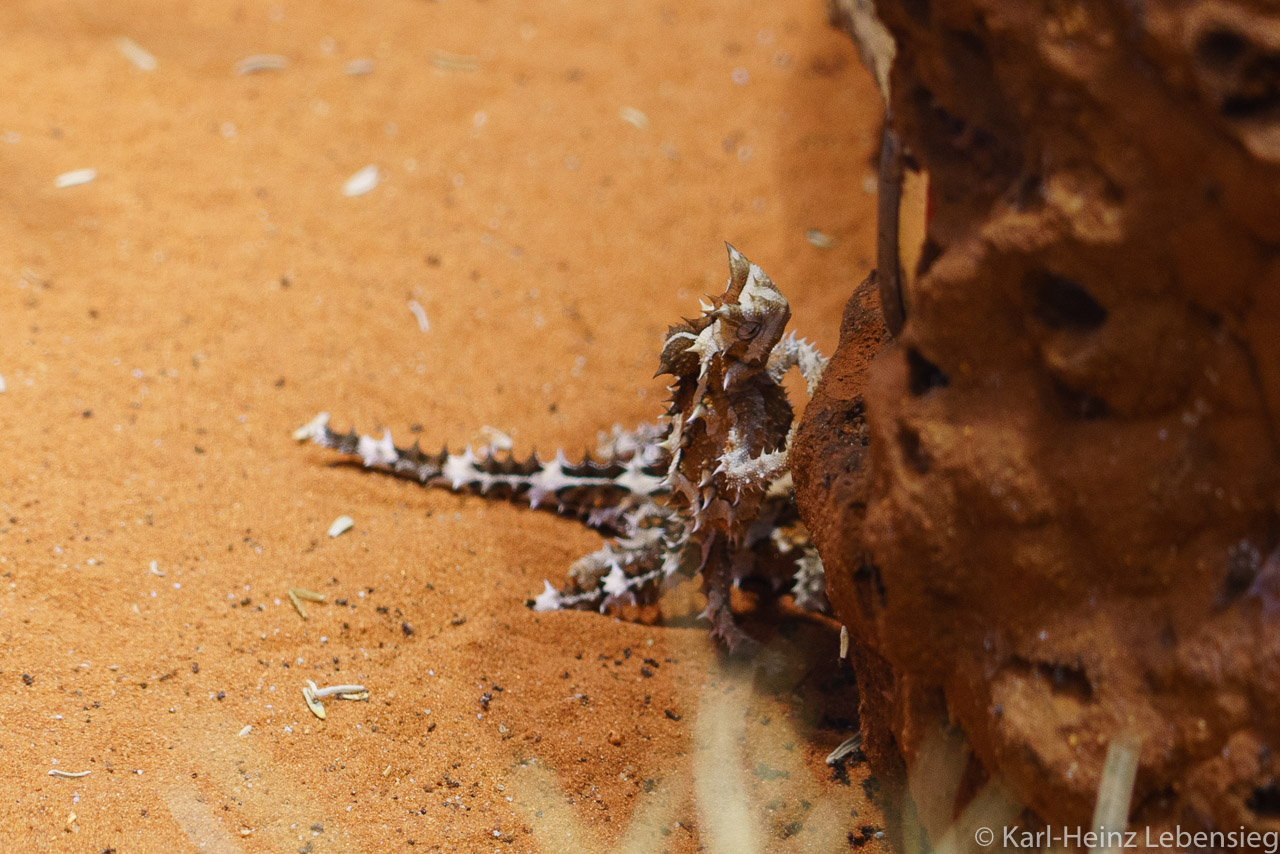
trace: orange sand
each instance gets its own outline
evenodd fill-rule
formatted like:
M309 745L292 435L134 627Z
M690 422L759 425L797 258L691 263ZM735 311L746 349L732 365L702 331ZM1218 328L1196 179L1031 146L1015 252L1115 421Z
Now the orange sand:
M710 766L728 780L741 764L770 850L812 850L816 813L827 808L854 833L880 819L859 785L834 783L821 758L852 731L853 693L837 669L833 626L784 614L776 645L793 657L786 675L735 688L700 628L642 626L588 613L532 614L522 603L600 539L571 521L369 475L291 441L290 430L327 408L340 428L419 430L424 446L475 441L481 424L510 432L519 450L593 444L596 430L655 417L663 390L651 377L664 327L723 284L727 238L769 271L793 300L794 327L832 349L844 298L870 266L874 200L864 186L879 104L845 37L827 27L820 2L567 3L478 0L301 3L11 0L1 5L0 219L0 431L6 445L0 470L0 748L0 850L257 851L592 849L559 840L548 796L608 845L617 845L639 807L666 794L675 806L649 850L693 851L701 822L688 782L697 751L693 735L702 693L743 698L729 724L748 723L746 747ZM299 690L305 681L365 683L370 703L330 701L324 723L308 713ZM343 181L373 163L383 179L367 196L343 197ZM287 68L237 76L236 61L262 53L286 56ZM304 622L285 598L293 585L326 593ZM155 71L138 70L119 50L126 36L156 56ZM559 793L542 797L521 767L554 771ZM92 183L56 189L55 176L91 166ZM474 57L474 69L436 67L437 52ZM356 528L334 540L325 531L337 515L352 515ZM372 74L348 76L345 62L372 58ZM836 238L830 250L806 241L810 227ZM423 305L431 328L421 332L407 301ZM82 780L47 777L53 768L93 772ZM624 106L644 111L647 128L621 119Z

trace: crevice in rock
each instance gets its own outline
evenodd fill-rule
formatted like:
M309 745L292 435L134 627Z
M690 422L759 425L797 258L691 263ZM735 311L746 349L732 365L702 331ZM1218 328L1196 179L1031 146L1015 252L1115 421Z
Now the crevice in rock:
M1096 330L1105 323L1108 315L1107 310L1080 284L1066 277L1046 272L1040 271L1027 276L1027 288L1031 296L1033 316L1042 324L1052 330L1067 330L1085 332Z
M1057 377L1050 377L1051 384L1062 413L1067 418L1087 421L1098 420L1110 417L1111 413L1110 407L1103 398L1088 391L1071 387Z
M1259 818L1273 820L1280 817L1280 787L1274 778L1264 785L1254 789L1245 805Z
M1082 703L1092 702L1094 695L1094 686L1081 664L1069 665L1060 663L1032 661L1022 657L1016 656L1010 659L1009 666L1025 675L1034 674L1048 683L1052 691L1056 694L1072 698Z
M943 253L943 249L936 241L931 238L926 238L922 246L920 256L917 264L916 277L917 281L925 276Z
M1228 72L1245 54L1248 43L1241 35L1226 28L1213 28L1200 35L1196 42L1195 53L1197 60L1208 69L1218 72Z
M930 471L931 460L927 452L923 449L919 433L907 425L900 425L898 433L899 445L902 451L904 461L918 474L926 474Z
M947 387L950 382L949 377L936 365L924 357L914 348L910 348L905 352L908 366L908 387L913 396L921 396L933 389Z
M885 606L886 602L886 593L879 567L869 562L863 562L854 574L853 579L858 601L861 608L863 618L869 621L874 618L876 610Z

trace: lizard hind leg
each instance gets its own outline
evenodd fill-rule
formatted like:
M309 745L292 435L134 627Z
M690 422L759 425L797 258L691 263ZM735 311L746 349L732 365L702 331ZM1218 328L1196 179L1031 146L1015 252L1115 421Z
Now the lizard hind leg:
M794 582L791 590L796 606L804 610L821 613L830 613L830 605L826 592L824 567L815 548L809 546L804 548L801 556L795 560Z
M594 455L597 459L627 462L636 459L646 466L655 466L661 463L665 454L661 444L667 432L667 427L659 423L644 423L631 430L626 430L616 423L609 432L600 431Z
M701 616L710 621L712 638L723 644L730 654L746 658L755 658L764 646L744 631L736 622L731 609L731 593L733 585L732 554L725 535L719 532L713 532L703 541L702 590L707 599L707 605Z
M627 521L625 534L613 539L600 549L578 559L569 570L567 587L558 592L548 584L542 595L531 603L535 610L556 610L566 608L607 610L611 606L621 604L652 604L661 594L662 582L668 573L667 559L671 547L663 515L652 507L650 514L641 511ZM642 528L639 517L653 524Z

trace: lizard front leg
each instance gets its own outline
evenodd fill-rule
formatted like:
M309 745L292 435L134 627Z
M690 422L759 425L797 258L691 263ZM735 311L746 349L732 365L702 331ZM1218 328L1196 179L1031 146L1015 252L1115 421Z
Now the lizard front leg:
M813 343L798 337L791 333L777 344L770 355L767 368L768 374L774 382L781 382L785 374L793 367L798 368L806 383L807 394L812 397L829 360L823 356Z

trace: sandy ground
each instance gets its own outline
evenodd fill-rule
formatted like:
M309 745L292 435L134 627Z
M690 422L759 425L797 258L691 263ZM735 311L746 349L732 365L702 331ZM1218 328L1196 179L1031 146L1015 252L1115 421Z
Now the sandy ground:
M878 118L874 91L845 38L827 27L821 3L478 1L295 2L10 1L0 5L0 204L0 436L0 721L0 849L88 851L601 850L629 838L646 851L752 844L716 824L747 801L764 850L877 850L878 813L860 764L838 781L821 757L853 731L854 693L837 665L834 627L779 611L761 628L790 663L782 674L728 672L693 621L650 627L589 613L532 614L523 602L600 539L570 521L367 474L290 440L291 430L326 408L340 425L418 434L426 447L475 441L482 424L509 432L520 451L591 445L598 430L654 418L663 390L651 377L664 327L724 283L726 238L767 269L792 299L795 327L831 350L844 297L870 266L874 201L866 167ZM367 685L369 703L331 701L323 723L305 708L303 680ZM288 67L240 76L234 64L252 54L281 54ZM371 163L382 179L367 195L344 197L343 182ZM304 622L285 597L295 585L327 594ZM125 36L155 56L155 70L141 70L120 49ZM58 188L55 177L85 167L98 171L92 183ZM356 527L334 540L325 531L343 513ZM372 73L349 75L347 62L372 59ZM829 234L834 248L814 247L805 230ZM414 299L426 310L425 332L407 306ZM54 779L53 767L90 776Z

